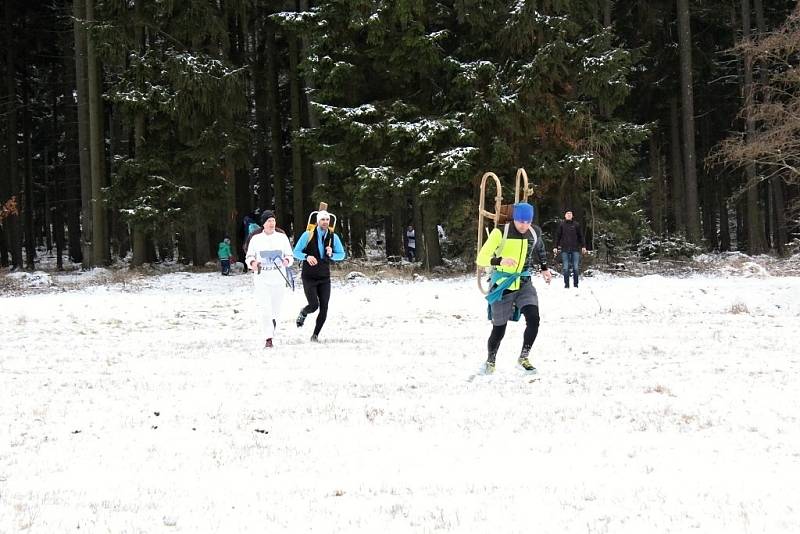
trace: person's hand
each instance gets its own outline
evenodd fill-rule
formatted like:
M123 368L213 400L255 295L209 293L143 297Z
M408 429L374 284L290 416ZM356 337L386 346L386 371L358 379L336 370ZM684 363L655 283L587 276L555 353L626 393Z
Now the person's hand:
M541 271L544 279L547 284L550 284L552 277L551 272L550 274L549 268L545 270Z
M584 247L582 247L581 252L581 253L585 255L587 253L587 249Z
M512 258L502 258L500 265L505 266L514 267L517 263L517 261Z
M554 256L557 255L558 251L558 249L556 248L554 248L553 251Z
M332 257L332 247L330 246L326 246L325 249L326 254L328 257Z
M258 260L254 260L250 262L249 266L252 271L257 271L259 268L261 264L260 263Z
M284 267L288 267L289 263L289 258L285 257L282 258L282 263Z
M318 264L317 260L314 256L308 255L306 258L307 263L312 266L314 266Z

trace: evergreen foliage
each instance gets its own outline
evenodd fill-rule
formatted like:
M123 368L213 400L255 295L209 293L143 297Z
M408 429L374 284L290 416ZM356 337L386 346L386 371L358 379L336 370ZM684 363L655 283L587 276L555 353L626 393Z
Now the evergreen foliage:
M367 229L381 229L388 255L400 255L406 225L417 226L418 254L429 269L441 262L435 225L443 223L448 233L447 252L473 261L478 180L488 170L502 178L505 202L512 202L515 170L525 167L533 186L538 221L548 240L565 208L573 209L592 249L608 242L646 257L690 253L684 235L710 250L771 250L784 255L799 229L795 211L800 196L791 134L796 85L795 0L676 2L672 0L470 0L427 2L419 0L300 0L290 3L261 0L86 0L39 2L3 1L0 74L0 266L35 268L33 247L68 248L73 260L96 265L94 217L99 219L114 257L134 249L134 264L169 257L176 247L183 258L201 264L211 259L209 247L226 233L241 245L241 220L256 208L274 208L287 231L304 224L308 211L324 200L339 217L338 231L354 256L362 253ZM690 191L697 200L702 236L688 232ZM694 78L693 111L682 101L681 72ZM89 85L86 33L100 62ZM103 102L89 111L87 93L101 87ZM694 174L686 143L696 155ZM91 23L79 15L93 8Z

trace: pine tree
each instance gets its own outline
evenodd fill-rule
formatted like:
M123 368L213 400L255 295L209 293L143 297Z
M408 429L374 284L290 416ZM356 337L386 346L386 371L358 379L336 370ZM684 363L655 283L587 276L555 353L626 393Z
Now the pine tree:
M102 34L107 45L105 57L122 68L113 79L107 98L134 124L146 123L146 139L137 138L134 156L119 158L113 174L111 190L114 202L130 222L151 228L184 227L183 248L195 264L203 264L211 258L209 224L224 228L227 213L232 209L234 182L232 169L247 165L247 133L242 114L246 108L244 88L244 69L233 66L228 59L227 9L242 8L232 2L221 8L204 3L185 0L167 3L146 3L138 8L146 29L146 47L134 46L134 37L140 23L127 3L109 6L104 26L94 29Z
M604 117L622 103L630 90L625 78L634 60L628 51L614 43L616 36L585 11L590 2L556 6L544 11L533 2L472 2L431 6L413 2L399 2L370 9L361 2L322 2L318 11L319 31L311 35L310 65L318 88L316 99L322 125L313 133L316 149L340 183L342 193L356 196L355 210L368 205L374 211L388 210L394 190L411 193L423 203L424 226L435 231L436 212L447 212L454 225L467 226L472 211L473 179L488 168L512 178L517 167L527 167L538 185L538 198L556 199L574 193L575 199L563 198L558 202L585 200L589 177L596 176L602 187L611 187L635 159L631 148L645 138L648 130L612 116Z

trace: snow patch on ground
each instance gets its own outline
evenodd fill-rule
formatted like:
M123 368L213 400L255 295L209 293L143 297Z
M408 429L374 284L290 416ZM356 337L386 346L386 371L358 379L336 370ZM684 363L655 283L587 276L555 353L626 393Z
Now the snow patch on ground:
M6 333L0 358L0 532L158 532L510 532L576 533L707 532L792 533L800 531L800 423L800 357L794 347L800 337L800 276L724 276L712 274L621 276L598 273L575 290L537 280L542 320L532 359L540 374L531 377L515 365L525 324L510 323L492 377L480 374L490 327L474 278L335 281L328 321L317 345L309 342L315 314L298 330L293 321L305 301L301 289L286 295L274 350L264 351L249 276L178 272L62 291L57 288L0 296L0 330Z

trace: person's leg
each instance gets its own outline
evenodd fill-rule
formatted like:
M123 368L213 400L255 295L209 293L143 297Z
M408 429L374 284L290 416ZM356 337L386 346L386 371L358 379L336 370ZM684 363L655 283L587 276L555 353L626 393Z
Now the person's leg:
M274 337L277 325L277 321L279 320L281 307L285 292L285 287L282 283L281 285L274 285L270 286L271 314L272 333L271 337Z
M518 362L526 371L535 373L536 369L529 361L530 350L537 335L540 321L538 310L538 306L530 304L525 306L521 309L521 313L525 316L526 322L526 326L523 337L523 343Z
M228 259L223 259L225 260L221 260L222 268L222 274L224 275L228 275L230 271L230 260Z
M500 325L494 325L487 343L488 355L487 362L495 363L497 351L498 351L501 342L505 334L507 323Z
M520 355L520 358L528 357L532 346L537 336L540 323L540 319L538 306L534 305L527 305L522 308L521 312L526 321L526 327L523 336L523 343Z
M573 276L573 286L578 288L580 265L581 255L579 251L575 251L572 255L573 256L572 260Z
M273 323L272 297L269 284L255 282L255 295L257 308L263 337L268 341L267 346L271 345L272 338L274 335L275 326Z
M493 328L487 343L487 349L488 355L486 365L486 372L490 373L494 371L497 351L499 350L500 343L504 336L506 331L506 327L513 314L516 291L505 295L498 301L491 304L491 317Z
M304 293L308 304L303 308L301 310L297 318L296 322L297 328L302 327L308 314L312 313L318 309L319 303L316 289L318 281L304 277L302 280Z
M565 288L569 288L569 269L570 271L569 252L565 252L561 251L562 268L562 272L564 280L564 284Z
M331 283L329 278L327 281L322 282L317 285L317 296L319 304L319 312L316 321L315 328L313 334L314 338L316 338L320 332L326 320L331 290Z

